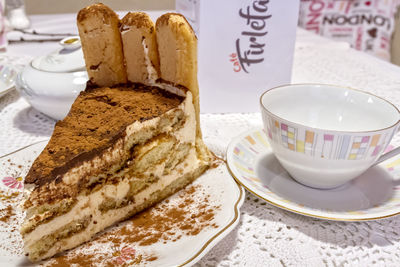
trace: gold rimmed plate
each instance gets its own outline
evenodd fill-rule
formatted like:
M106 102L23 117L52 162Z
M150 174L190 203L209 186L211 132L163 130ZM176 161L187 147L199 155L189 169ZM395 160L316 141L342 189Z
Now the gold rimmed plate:
M232 176L250 192L273 205L289 211L308 216L322 219L342 221L360 221L380 219L400 214L400 156L395 157L369 169L365 173L340 187L328 190L317 189L305 186L292 179L274 156L266 135L262 129L253 129L242 134L232 140L227 149L227 164Z
M225 164L221 164L217 167L209 170L190 185L162 202L157 214L165 217L167 213L182 204L189 205L186 211L191 210L194 215L186 219L189 224L196 221L203 220L203 224L192 231L188 231L185 225L175 222L169 222L169 233L157 232L157 225L151 225L152 229L138 228L136 232L150 231L156 238L157 234L165 235L155 242L143 242L132 237L137 226L132 219L108 228L94 239L62 255L40 263L46 265L76 262L84 264L107 265L136 264L150 266L189 266L201 259L205 254L231 231L235 228L239 221L240 214L239 209L243 203L245 195L244 190L230 175ZM0 265L15 266L29 264L23 252L23 246L19 231L24 216L18 207L23 200L23 179L34 160L46 145L48 141L43 141L24 148L0 158L0 187L1 191L0 210L0 217L5 219L0 220L0 237L3 243L0 247ZM122 228L129 229L130 238L118 238L118 234L123 233ZM175 214L179 217L183 214Z

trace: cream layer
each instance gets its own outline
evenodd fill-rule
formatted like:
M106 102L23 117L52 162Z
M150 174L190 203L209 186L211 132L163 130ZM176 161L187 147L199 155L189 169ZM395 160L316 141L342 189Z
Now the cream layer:
M110 152L106 154L105 158L95 157L92 161L84 162L81 166L74 168L64 175L63 182L67 184L74 184L78 182L80 178L84 175L85 170L94 168L95 170L99 166L103 166L104 161L108 162L112 162L121 157L123 150L122 143L119 147L117 143L118 148L113 150L107 151ZM133 135L144 128L153 128L157 126L160 120L160 117L158 117L142 122L136 121L130 125L126 128L126 134L124 141L120 141L121 143L128 142L129 137ZM193 107L191 92L187 92L186 98L177 108L183 110L186 117L192 116L193 114L188 113L190 108L188 105ZM189 136L180 136L183 140L177 139L183 142L194 137ZM197 127L195 125L189 126L191 125L185 126L194 129ZM166 133L170 132L173 129L171 128L165 130ZM174 111L170 110L165 114L168 115Z
M95 157L91 160L85 162L78 166L73 168L63 175L63 182L68 185L77 183L80 179L89 173L94 169L96 169L100 166L114 162L120 159L125 150L124 148L124 144L129 138L131 136L143 129L151 129L157 127L160 121L161 117L157 117L143 122L136 121L127 127L125 138L120 140L112 147L108 149L101 155ZM168 116L172 114L177 109L183 110L185 116L187 121L182 129L184 130L174 134L180 143L192 143L193 141L196 127L195 123L194 107L192 101L192 94L188 91L184 100L177 108L170 110L163 115ZM27 185L24 191L25 197L28 198L31 193L36 194L34 190L34 186ZM170 126L163 129L163 133L168 133L172 131L172 127ZM35 216L36 214L32 214L28 208L27 213L28 217ZM34 209L36 205L35 202L36 195L32 200ZM54 185L50 184L50 190Z
M148 75L148 81L150 84L154 84L158 78L158 74L150 59L148 55L149 50L145 39L143 39L142 44L144 49L145 61L146 66Z
M145 58L145 62L147 70L148 77L147 80L147 85L152 86L156 86L169 92L180 96L185 96L185 91L181 89L170 84L161 82L156 82L159 77L157 72L155 68L151 62L149 57L148 54L148 47L146 44L145 40L143 40L142 43L144 50Z
M160 178L158 181L148 186L147 188L135 195L133 202L124 207L116 209L109 210L103 213L98 208L107 195L116 199L123 199L129 191L129 178L115 185L108 185L91 195L78 197L78 202L70 212L55 218L49 223L41 225L25 237L25 252L30 253L30 247L35 245L43 237L56 231L72 221L91 215L92 219L87 227L83 231L61 240L55 243L41 258L47 258L57 253L74 247L86 241L90 240L93 235L101 231L107 227L125 218L127 214L143 203L149 198L152 193L162 190L173 182L178 178L192 172L200 166L202 162L197 157L196 149L193 146L192 148L184 161L177 165L175 169L168 175L162 175L163 166L155 166L154 170L156 171Z
M37 227L31 232L24 237L25 243L25 247L28 247L44 236L50 234L61 227L73 221L91 214L91 210L98 207L106 197L114 198L118 201L123 199L129 191L129 182L133 179L124 179L117 185L106 185L100 190L89 196L78 196L78 203L67 213L54 218L47 223L42 224ZM183 127L177 131L169 131L169 134L173 135L181 143L190 143L194 146L196 135L196 131L194 107L192 103L192 97L190 92L187 92L187 97L182 104L184 112L187 116ZM164 168L164 163L161 165L155 166L147 171L155 174L155 176L160 177L161 184L158 184L158 187L151 187L156 191L166 186L175 179L180 176L175 171L173 174L163 177L162 175ZM178 166L179 171L187 173L198 167L198 160L195 153L195 149L193 147L184 163L188 165ZM134 134L138 129L139 124L136 122L127 128L127 134ZM154 191L144 190L138 196L145 198ZM101 164L97 164L92 167L99 168ZM88 205L91 208L82 208ZM135 196L135 201L137 201L137 196Z

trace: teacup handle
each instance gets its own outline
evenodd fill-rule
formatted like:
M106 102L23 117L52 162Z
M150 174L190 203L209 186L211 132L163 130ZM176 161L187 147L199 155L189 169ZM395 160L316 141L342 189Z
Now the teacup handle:
M398 147L380 156L377 160L372 166L374 166L382 162L399 154L400 154L400 147ZM396 129L397 135L400 131L400 127L398 125L397 131ZM400 122L400 117L399 120Z
M400 154L400 147L398 147L380 156L377 161L373 164L373 166L378 164L386 160L399 154Z

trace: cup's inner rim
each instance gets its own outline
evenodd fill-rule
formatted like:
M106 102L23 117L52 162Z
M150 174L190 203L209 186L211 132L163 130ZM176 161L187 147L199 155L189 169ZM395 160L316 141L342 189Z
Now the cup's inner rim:
M310 84L305 83L303 84L293 84L278 86L270 89L266 91L261 95L260 100L261 107L272 116L280 120L284 121L304 127L310 128L311 129L323 131L338 132L358 133L361 132L374 132L383 130L391 128L397 125L400 121L400 111L395 105L388 101L380 97L368 92L353 88L327 84L314 84L310 83ZM315 89L322 90L326 90L326 89L330 90L334 89L335 90L339 89L342 90L350 90L357 94L366 95L373 98L378 100L383 103L389 107L397 114L398 118L394 123L385 127L381 128L372 128L368 130L339 130L327 129L319 127L315 127L293 121L277 115L268 109L264 104L263 98L269 93L273 93L281 89L292 89L296 87L304 87L306 86Z

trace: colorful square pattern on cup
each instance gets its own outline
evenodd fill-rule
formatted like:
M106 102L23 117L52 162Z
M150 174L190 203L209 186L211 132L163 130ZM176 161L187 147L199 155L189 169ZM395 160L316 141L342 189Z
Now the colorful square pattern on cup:
M374 133L370 135L358 136L321 133L303 128L297 128L287 123L282 123L270 117L269 116L266 130L268 138L288 149L292 151L312 156L316 156L328 159L343 159L358 160L375 157L378 155L387 144L389 140L387 134Z

